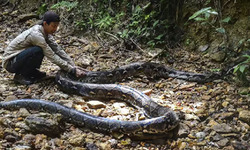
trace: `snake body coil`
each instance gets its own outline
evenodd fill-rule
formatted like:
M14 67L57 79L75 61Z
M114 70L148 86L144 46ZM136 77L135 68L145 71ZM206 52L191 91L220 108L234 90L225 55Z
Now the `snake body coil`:
M137 137L144 137L159 135L167 135L172 130L177 127L180 121L176 113L169 108L160 105L144 94L132 88L115 84L102 84L105 83L112 83L120 81L127 77L139 75L143 74L149 77L157 77L166 78L170 77L188 80L188 81L207 82L217 77L217 75L211 74L213 75L200 74L184 72L175 70L156 63L135 63L108 71L88 72L85 77L78 79L62 71L59 71L56 76L56 82L64 91L81 95L88 98L101 99L114 99L123 100L138 108L142 108L145 114L152 118L140 121L122 121L105 118L91 115L86 113L80 112L74 109L55 103L42 100L32 99L28 99L16 100L8 102L0 102L0 108L9 109L14 109L25 108L29 110L45 111L51 113L60 113L67 120L74 124L78 125L102 132L111 133L117 132Z

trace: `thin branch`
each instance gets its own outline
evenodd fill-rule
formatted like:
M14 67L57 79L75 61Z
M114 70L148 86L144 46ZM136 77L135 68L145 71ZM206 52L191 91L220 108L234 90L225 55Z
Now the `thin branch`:
M123 41L121 40L116 36L108 32L104 31L102 32L113 37L117 40L121 42Z
M142 53L146 53L145 52L135 41L131 38L130 37L130 41L137 46L137 47Z

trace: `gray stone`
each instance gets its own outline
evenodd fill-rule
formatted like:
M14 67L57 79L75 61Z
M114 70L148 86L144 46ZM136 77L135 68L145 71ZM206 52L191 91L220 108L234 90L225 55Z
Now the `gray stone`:
M196 138L200 140L203 140L205 138L206 134L203 132L199 132L195 134Z
M62 116L59 114L53 114L53 116L49 114L45 113L41 114L34 114L29 116L25 119L25 123L29 126L31 132L34 133L38 133L45 134L51 136L56 136L60 134L64 129L63 127L62 120L61 122Z
M210 55L211 60L218 62L220 62L224 60L226 55L225 51L221 50L213 50L215 51L211 54Z
M232 127L231 127L228 125L224 123L222 124L218 124L213 126L213 130L214 130L219 133L228 133L232 132Z
M18 146L14 147L14 150L29 150L33 149L29 146Z
M21 108L18 113L18 116L21 117L26 117L30 115L30 114L27 109L23 108Z
M205 45L199 46L198 50L202 52L206 51L209 47L209 44L207 44Z
M183 136L183 138L188 136L189 132L190 134L190 129L186 124L182 123L180 123L180 128L178 132L178 137L182 138Z
M246 110L243 110L239 112L239 119L248 124L250 124L250 111Z
M18 98L14 95L10 95L6 97L5 101L17 100Z
M93 109L106 108L106 105L102 102L94 100L92 101L87 102L87 105L88 107Z
M222 147L226 146L229 142L230 141L226 138L223 139L217 142L218 146Z
M222 138L224 137L219 134L214 134L216 135L212 136L213 141L218 141L222 139L224 139Z
M85 137L87 136L83 135L75 135L69 138L69 143L75 146L81 146L85 141Z

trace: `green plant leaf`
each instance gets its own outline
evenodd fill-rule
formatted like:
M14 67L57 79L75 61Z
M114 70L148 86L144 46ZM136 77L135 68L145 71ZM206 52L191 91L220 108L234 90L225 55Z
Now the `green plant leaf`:
M207 12L211 14L218 15L218 13L214 10L208 10Z
M222 22L228 23L231 19L231 17L227 17L223 19Z
M246 58L250 59L250 55L243 55L243 57L248 57Z
M244 73L245 69L247 66L248 65L241 65L239 69L241 73Z
M223 28L217 28L216 31L220 33L225 34L225 29Z
M161 34L159 35L154 39L160 40L161 38L164 34Z
M202 21L207 20L205 18L197 17L193 19L196 21Z
M159 20L158 20L154 22L153 27L155 27L159 22Z
M189 20L193 19L202 14L205 12L206 12L212 8L210 7L206 7L208 8L204 8L196 12L190 17L189 17L188 21Z
M239 69L239 65L235 68L234 69L233 73L236 73Z

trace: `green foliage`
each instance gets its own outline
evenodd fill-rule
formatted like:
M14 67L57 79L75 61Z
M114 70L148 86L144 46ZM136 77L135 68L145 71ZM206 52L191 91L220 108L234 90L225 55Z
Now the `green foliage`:
M173 28L175 24L175 20L172 14L178 10L170 9L173 7L178 7L179 5L176 1L171 2L164 0L158 2L146 1L141 2L138 4L137 2L125 0L126 1L116 0L111 1L109 0L104 0L100 1L96 0L92 0L90 1L76 1L78 2L70 1L72 2L64 1L60 2L52 6L51 8L56 9L61 9L69 11L74 9L74 22L77 28L78 29L86 31L87 30L94 30L103 31L109 32L116 36L121 38L126 41L132 39L136 42L145 44L146 43L151 47L160 46L166 44L170 38L170 36L176 36L173 34L169 34L169 32L174 32Z
M108 14L104 15L104 16L97 19L96 20L95 26L100 30L103 30L101 29L108 31L106 30L110 30L115 23L115 19Z
M42 4L38 9L37 14L39 15L43 15L47 10L47 4Z
M234 70L234 72L237 76L238 79L244 83L248 83L249 81L247 79L247 75L249 74L249 70L250 56L248 55L243 55L243 57L248 57L246 58L248 59L243 62L237 65L237 66Z
M222 22L227 23L231 20L231 17L227 17L223 19Z
M196 12L190 17L189 17L188 21L191 20L200 21L202 22L201 25L205 25L207 24L214 28L217 32L222 34L225 35L226 33L225 29L223 27L219 27L219 28L215 26L214 26L212 21L209 21L209 20L212 14L213 15L218 15L218 13L210 7L206 7L208 8L204 8ZM220 22L227 23L231 20L231 17L227 17L222 20L220 20Z
M52 6L51 5L51 9L67 9L65 10L69 11L74 8L78 5L78 2L70 2L66 1L63 1L59 2L56 4Z
M196 12L190 17L189 18L188 20L192 20L192 19L196 21L208 21L209 17L212 15L217 15L219 14L210 7L206 7L208 8L204 8Z

